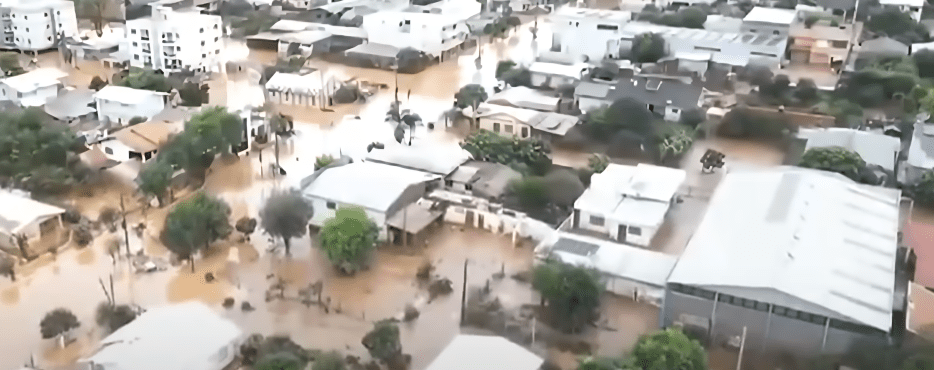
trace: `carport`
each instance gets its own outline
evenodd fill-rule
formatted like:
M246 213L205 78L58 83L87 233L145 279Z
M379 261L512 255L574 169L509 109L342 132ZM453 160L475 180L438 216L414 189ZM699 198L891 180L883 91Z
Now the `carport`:
M365 43L354 47L346 51L345 55L369 62L373 65L379 68L390 68L394 65L400 49L394 46L390 45L375 43Z
M424 240L431 225L436 224L438 219L443 215L443 212L434 208L432 203L426 204L413 203L398 211L394 215L387 219L387 229L390 234L390 239L393 244L406 246L411 245L420 245Z

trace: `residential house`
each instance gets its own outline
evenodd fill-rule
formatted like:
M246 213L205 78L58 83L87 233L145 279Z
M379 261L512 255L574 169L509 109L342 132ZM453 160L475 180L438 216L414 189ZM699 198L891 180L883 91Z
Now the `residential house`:
M761 33L741 33L718 32L706 30L664 26L642 22L629 22L622 31L621 46L627 56L632 48L633 40L643 33L655 33L661 35L666 41L667 55L674 55L685 52L707 53L711 62L727 65L736 68L745 66L751 62L762 64L778 66L784 56L788 38L784 36Z
M0 81L0 94L3 100L7 100L25 107L41 106L46 104L48 100L56 97L63 86L63 80L68 77L68 74L56 68L41 68L19 75L5 78Z
M93 115L96 111L96 103L94 97L96 91L85 88L67 88L64 90L60 91L58 95L49 99L43 107L44 111L50 116L60 121L70 125L83 121L90 121Z
M301 182L308 184L301 189L304 197L310 201L316 211L314 217L310 220L310 224L319 227L324 225L325 221L333 217L339 207L361 207L380 229L380 240L389 240L389 220L398 213L425 195L429 189L429 184L439 180L440 176L418 171L372 162L356 162L339 166L328 168L313 175L313 180Z
M542 0L494 0L490 2L490 10L494 12L499 12L501 13L506 12L507 7L511 11L516 13L523 12L527 12L537 7L546 8L550 8L548 1Z
M262 32L247 38L248 46L258 48L274 49L278 51L279 56L283 58L294 55L308 56L316 53L341 52L360 45L368 38L366 32L362 28L341 26L291 19L281 19L272 26L268 32Z
M849 352L856 343L889 344L893 332L904 323L905 295L908 279L897 279L904 266L898 250L900 190L858 184L836 173L792 167L726 173L713 195L705 215L668 278L668 286L661 317L662 327L678 326L707 340L735 340L743 335L746 353L774 354L788 353L805 358Z
M120 126L126 125L135 117L142 117L148 119L152 117L165 109L168 94L164 93L113 85L107 85L94 95L99 119L105 124Z
M925 0L879 0L879 5L884 9L895 9L901 12L909 14L914 21L921 21L923 10L926 4Z
M619 99L630 98L646 104L649 111L661 116L668 121L679 121L682 112L700 108L703 102L702 97L703 86L692 82L687 82L688 79L663 76L636 76L630 79L620 81L614 85L591 82L583 82L576 87L575 94L575 99L581 111L586 112L610 105Z
M368 154L366 161L384 164L446 177L459 168L463 164L471 159L471 155L457 144L447 145L423 143L417 143L411 146L393 143L387 143L384 149L375 149Z
M63 0L40 0L36 1L14 0L12 1L4 1L0 6L0 21L3 27L2 47L6 48L33 52L57 48L59 41L74 36L78 33L75 11L75 2Z
M289 105L326 107L327 103L327 97L329 96L324 89L324 79L321 70L311 69L295 73L276 72L265 84L269 101L273 103Z
M245 337L241 329L234 323L220 315L204 304L196 301L149 309L145 311L132 321L114 332L101 341L95 353L90 357L80 361L95 370L154 370L177 369L224 370L237 356Z
M450 370L471 368L472 369L499 370L538 370L544 362L542 358L523 347L499 336L489 336L458 334L428 366L425 370Z
M473 0L441 0L424 5L412 5L405 9L406 12L432 14L438 14L453 17L459 21L465 21L480 15L482 8L481 4Z
M523 175L506 165L492 162L472 160L460 165L445 178L445 189L452 192L470 195L495 202L499 202L507 192L510 184L514 181L521 179Z
M813 0L814 5L810 6L820 11L837 16L841 16L845 18L851 18L855 11L858 1L856 0ZM799 4L796 9L803 7L803 4Z
M660 307L663 298L667 279L677 260L675 256L582 235L557 231L557 240L552 243L546 242L537 247L535 252L537 263L549 259L573 265L589 268L599 272L608 292L624 297L630 297L640 301L648 301Z
M934 236L934 225L916 221L910 221L906 226L904 232L904 239L906 243L912 250L916 258L913 281L921 286L934 292Z
M464 108L464 115L475 118L480 129L491 131L506 136L516 137L522 139L533 137L548 142L562 138L572 128L581 122L578 117L556 113L484 103L480 103L475 112L472 107Z
M864 41L853 49L858 52L856 58L851 58L856 62L861 62L870 63L876 60L886 58L898 58L908 56L911 50L909 46L889 37L880 37L868 41Z
M41 244L57 242L60 234L63 229L61 216L65 213L64 209L30 199L29 194L7 190L0 190L0 250L18 255L22 254L16 238L24 238L28 246L37 246ZM34 250L48 251L48 248L28 248Z
M796 11L791 9L769 8L756 6L743 19L741 28L741 32L759 34L788 37L790 28L796 17Z
M553 112L557 111L561 99L550 94L547 94L541 91L521 86L511 87L490 96L486 103L516 108L520 108L545 112Z
M909 146L906 160L899 165L898 176L899 183L906 184L912 184L920 180L922 175L927 171L934 170L934 124L930 124L921 122L916 122L914 126L911 142Z
M529 224L539 223L538 227L553 233L553 227L528 217L524 213L505 208L499 203L489 199L467 194L438 189L433 191L418 203L429 204L443 210L443 222L485 230L495 233L512 235L514 244L518 241L519 236L531 236Z
M645 164L634 166L611 164L602 172L592 175L590 185L575 202L571 222L562 227L566 230L578 230L597 234L619 242L643 247L647 247L658 230L662 225L678 191L686 179L686 172L682 170Z
M545 62L535 62L528 66L531 77L531 82L533 86L545 87L555 89L563 85L576 85L585 75L589 74L590 68L586 63L582 63L567 65Z
M805 151L813 148L840 147L857 153L867 164L878 166L888 171L894 171L901 148L901 142L899 138L871 132L847 128L801 128L798 132L798 137L806 141Z
M550 17L553 34L550 51L562 53L588 62L597 63L605 59L625 59L621 52L620 44L621 30L632 18L632 12L590 9L574 7L564 7L555 11Z
M144 163L152 159L163 145L167 143L169 138L173 135L181 132L183 128L181 122L149 121L120 129L96 143L104 153L108 159L119 162L124 162L136 159Z
M152 9L151 16L127 21L128 36L125 42L129 45L130 65L134 67L149 68L170 72L178 72L184 70L200 72L216 72L221 70L222 66L223 33L221 16L202 14L199 8L185 8L176 0L161 0L149 5Z
M857 36L861 33L863 23L847 23L839 19L826 19L827 14L804 11L798 11L797 18L790 28L789 37L790 61L794 64L817 66L838 70L844 66L849 55L851 46ZM825 17L808 27L806 20L812 16Z
M705 30L722 33L741 33L743 25L743 18L737 18L726 15L714 14L709 14L703 26Z
M421 51L443 61L449 57L456 55L454 49L462 45L471 33L464 20L456 16L447 14L406 12L394 11L382 11L364 16L362 28L368 35L368 43L387 45L400 49L411 48Z

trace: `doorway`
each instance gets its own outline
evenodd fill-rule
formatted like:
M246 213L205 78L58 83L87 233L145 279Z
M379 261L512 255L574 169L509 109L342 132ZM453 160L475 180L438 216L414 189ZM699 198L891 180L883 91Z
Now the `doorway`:
M474 213L471 209L466 211L465 221L465 225L472 226L474 226Z
M621 243L625 243L626 241L626 237L627 229L626 225L620 225L619 224L618 229L617 241Z
M477 227L482 229L485 228L484 217L484 215L482 214L477 214Z

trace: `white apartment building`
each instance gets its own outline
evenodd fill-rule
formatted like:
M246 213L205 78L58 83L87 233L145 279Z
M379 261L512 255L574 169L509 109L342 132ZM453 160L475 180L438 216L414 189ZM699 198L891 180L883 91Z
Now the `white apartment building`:
M443 14L383 11L364 16L362 28L366 31L369 43L389 45L401 49L409 47L422 51L435 57L441 57L447 52L463 44L468 37L470 31L466 23L456 17Z
M550 17L553 33L550 51L565 54L577 59L583 59L590 62L596 62L606 59L620 59L620 40L622 36L621 32L625 25L631 21L632 17L631 12L566 7L557 11Z
M59 40L77 35L77 21L73 2L65 0L53 0L21 1L4 1L0 6L0 21L3 27L2 47L24 51L38 51L56 48Z
M176 9L160 2L152 4L152 17L131 20L127 22L127 39L130 65L135 67L150 68L167 72L177 72L185 69L193 71L206 72L219 71L221 67L221 55L223 47L222 34L222 21L220 16L202 14L198 8Z

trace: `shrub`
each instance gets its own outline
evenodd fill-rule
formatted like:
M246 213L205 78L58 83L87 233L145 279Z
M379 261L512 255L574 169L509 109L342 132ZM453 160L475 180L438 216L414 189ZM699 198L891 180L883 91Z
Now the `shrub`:
M718 135L737 138L776 139L781 137L791 128L784 120L756 113L747 108L741 107L732 110L724 116L717 130Z

